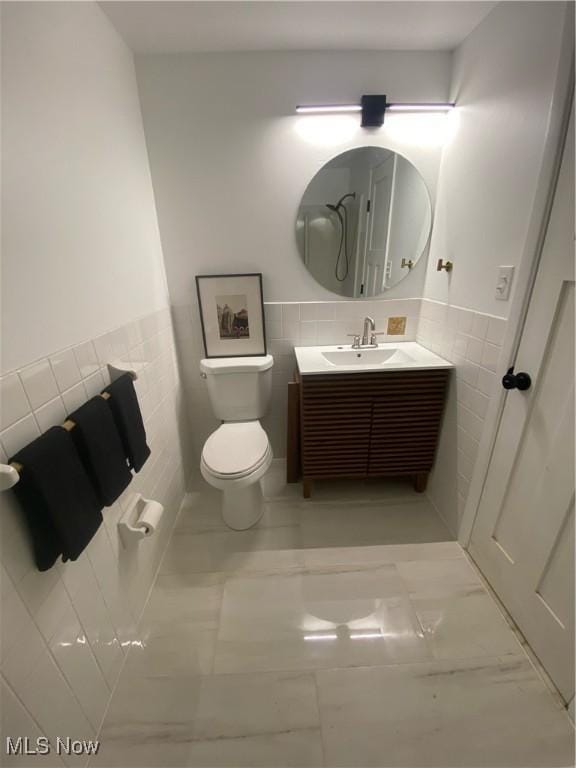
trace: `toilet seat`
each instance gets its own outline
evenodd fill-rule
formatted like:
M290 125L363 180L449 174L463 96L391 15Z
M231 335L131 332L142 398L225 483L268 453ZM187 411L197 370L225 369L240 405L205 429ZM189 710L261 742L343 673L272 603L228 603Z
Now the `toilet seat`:
M214 432L207 439L202 452L202 465L213 477L225 480L234 480L244 478L255 473L264 465L269 464L271 457L271 451L268 436L258 421L248 422L230 422L224 423Z

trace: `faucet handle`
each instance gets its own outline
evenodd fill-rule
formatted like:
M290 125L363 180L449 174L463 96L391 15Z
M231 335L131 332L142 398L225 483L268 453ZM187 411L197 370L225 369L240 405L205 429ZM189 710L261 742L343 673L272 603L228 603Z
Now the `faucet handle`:
M359 348L360 346L360 335L358 334L349 333L345 335L353 338L352 348Z
M376 337L380 335L386 335L386 331L380 331L382 332L373 331L371 335L371 345L377 345L377 342Z

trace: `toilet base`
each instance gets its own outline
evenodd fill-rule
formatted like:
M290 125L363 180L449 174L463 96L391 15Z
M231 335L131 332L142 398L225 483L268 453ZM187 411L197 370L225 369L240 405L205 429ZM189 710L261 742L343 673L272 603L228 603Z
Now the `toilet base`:
M222 517L226 525L234 530L246 530L257 524L262 517L264 510L263 495L260 480L243 487L232 487L223 491L222 506Z

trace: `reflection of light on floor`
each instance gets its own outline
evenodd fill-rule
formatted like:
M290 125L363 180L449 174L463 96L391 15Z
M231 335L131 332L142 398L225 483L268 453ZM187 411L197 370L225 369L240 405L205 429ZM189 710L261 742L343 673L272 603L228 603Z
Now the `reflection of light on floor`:
M133 647L144 648L146 647L146 643L140 640L124 640L126 641L121 641L122 648L123 647Z
M345 626L340 626L337 633L322 633L308 634L303 636L304 641L322 641L345 640L372 639L386 640L392 638L399 638L413 635L412 629L395 631L386 631L380 628L375 628L371 630L361 631L350 631L349 627Z
M350 639L383 639L391 635L391 633L376 632L372 632L358 633L350 633Z
M339 628L339 633L320 633L304 635L304 641L326 641L339 640L374 639L386 639L387 637L396 636L398 633L388 633L381 630L372 631L350 632L348 627L344 626Z
M326 634L322 635L318 634L319 635L305 635L304 638L305 641L317 641L334 640L338 639L338 634Z
M76 638L75 641L59 641L58 645L61 647L71 647L77 644L85 645L87 641L85 636L81 635Z

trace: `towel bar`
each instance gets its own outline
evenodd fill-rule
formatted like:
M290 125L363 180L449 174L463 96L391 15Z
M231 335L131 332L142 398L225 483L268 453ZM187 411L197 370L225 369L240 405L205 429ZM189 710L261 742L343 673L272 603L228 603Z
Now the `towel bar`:
M9 464L0 464L0 491L8 490L17 484L20 478L19 474L24 467L16 461ZM130 368L121 367L121 364L114 365L108 364L108 370L112 381L127 373L131 376L132 380L137 380L137 375L136 371ZM70 431L74 428L75 424L72 420L68 419L61 425L65 430ZM103 391L99 396L106 400L110 398L109 393Z

